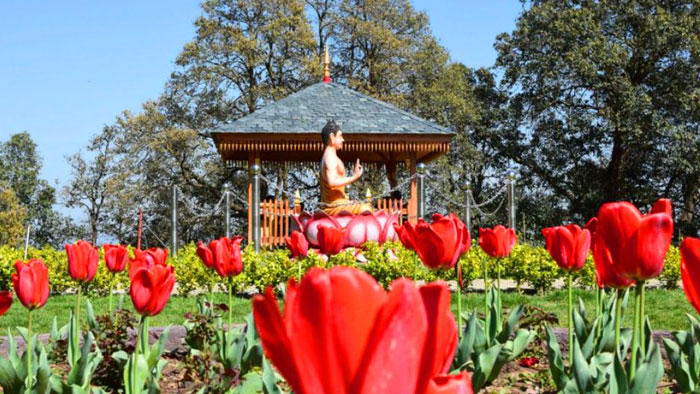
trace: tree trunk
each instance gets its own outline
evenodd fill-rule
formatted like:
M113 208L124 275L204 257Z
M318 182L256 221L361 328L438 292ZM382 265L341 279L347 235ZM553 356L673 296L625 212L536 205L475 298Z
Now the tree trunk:
M679 233L693 236L697 236L698 228L695 226L694 221L698 204L698 181L700 180L697 173L692 173L685 177L682 187L683 201L683 207L678 226Z

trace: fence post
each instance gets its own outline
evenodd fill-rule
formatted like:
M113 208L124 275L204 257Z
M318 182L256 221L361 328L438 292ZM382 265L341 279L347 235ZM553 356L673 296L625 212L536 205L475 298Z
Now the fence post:
M516 215L515 192L515 182L516 176L514 171L508 171L506 178L507 191L508 213L508 227L509 227L516 231Z
M228 238L232 237L231 236L230 225L230 217L231 197L231 193L228 187L226 187L225 192L225 236Z
M174 257L177 253L177 229L176 225L177 219L177 186L173 184L172 188L171 219L171 255Z
M467 230L471 232L471 183L468 179L465 184L465 206L466 204L465 213L465 221L467 228Z
M143 216L143 212L141 208L139 210L138 220L137 245L137 249L141 250L141 240L142 234Z
M425 214L425 163L418 163L416 167L417 171L417 214L418 218L423 218Z
M252 181L252 207L250 207L252 211L253 231L253 238L254 248L256 253L260 252L260 235L261 237L260 221L260 165L256 163L251 166L253 178Z

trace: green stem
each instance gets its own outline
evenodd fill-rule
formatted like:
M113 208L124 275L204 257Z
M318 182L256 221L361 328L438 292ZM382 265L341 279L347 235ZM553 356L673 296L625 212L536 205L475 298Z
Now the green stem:
M488 259L484 259L484 290L485 312L485 317L488 316L489 311L488 294L488 263Z
M32 346L32 311L31 308L28 312L28 331L26 348L27 356L27 388L31 389L33 384L32 382L33 376L32 369L31 364L32 366L32 350L31 352Z
M598 286L594 284L596 304L596 317L599 317L600 315L600 290Z
M568 286L568 320L569 342L569 366L573 365L573 348L574 344L573 339L573 294L572 279L572 275L569 271L567 278Z
M457 264L457 268L458 274L457 278L458 296L458 341L460 341L462 337L462 313L461 284L459 278L461 271L461 263L458 258Z
M149 333L148 320L148 315L143 315L140 322L139 327L139 336L137 339L138 343L137 344L137 354L139 353L145 355L148 350L148 337Z
M638 282L636 286L635 304L634 321L633 331L632 348L629 381L632 382L635 376L636 372L636 361L639 344L639 335L641 304L641 290L643 287L643 283Z
M643 357L646 355L645 330L645 283L646 282L642 281L637 284L640 288L640 316L639 329L640 333L639 335L640 341L640 345L641 353Z
M81 303L80 303L82 288L80 281L78 284L78 289L77 293L75 310L76 320L76 328L78 332L78 338L80 335L80 307Z
M497 261L497 289L500 296L501 290L501 258L498 258Z
M620 335L620 329L623 316L622 315L622 310L623 290L617 288L616 293L616 300L615 329L615 350L619 355Z
M119 313L115 313L114 317L115 321L115 327L118 327L119 321ZM117 282L117 291L119 290L119 286ZM121 308L120 309L121 311Z
M113 316L113 300L114 284L115 280L113 274L112 280L110 284L109 304L109 312L110 316Z
M233 299L233 278L229 276L229 301L228 322L228 330L230 331L232 327L232 319Z

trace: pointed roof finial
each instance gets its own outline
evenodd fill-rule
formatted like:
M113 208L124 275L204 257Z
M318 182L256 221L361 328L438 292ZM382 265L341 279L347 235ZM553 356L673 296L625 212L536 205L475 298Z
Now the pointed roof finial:
M331 82L330 71L330 58L328 49L328 45L325 46L324 65L324 73L323 82L325 83L329 83Z

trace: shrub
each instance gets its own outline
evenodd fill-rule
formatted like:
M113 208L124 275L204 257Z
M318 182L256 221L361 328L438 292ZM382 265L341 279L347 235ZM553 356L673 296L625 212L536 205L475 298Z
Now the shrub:
M678 247L671 245L666 256L663 270L659 278L664 288L669 289L675 289L679 287L679 282L681 278L680 263L680 253Z
M415 253L404 248L400 243L390 242L380 245L369 242L360 250L367 262L358 262L355 256L356 250L348 249L332 257L329 261L313 252L300 261L303 273L314 267L350 266L361 269L373 276L386 289L393 280L402 277L414 278L419 281L456 280L455 269L432 271L422 265ZM290 258L287 249L265 248L257 255L252 247L246 247L242 252L244 268L242 274L233 278L234 290L238 293L254 290L260 292L268 286L275 287L298 275L297 261ZM564 273L551 258L544 247L519 244L514 247L510 256L501 260L502 278L515 280L518 286L526 283L541 292L551 287L555 280L564 277ZM169 264L173 265L177 279L177 291L181 294L190 294L194 292L227 291L228 284L203 265L196 254L196 246L191 243L180 248L176 256L168 259ZM75 282L68 276L66 252L46 247L41 249L29 248L28 258L42 258L49 269L49 280L52 293L74 292ZM465 288L475 279L482 277L484 264L488 266L490 278L495 278L496 259L490 258L475 244L461 259ZM130 286L127 271L113 276L102 262L102 251L97 276L83 289L90 293L103 295L108 294L113 277L120 289L125 290ZM0 249L0 290L12 288L11 275L14 271L13 262L23 258L23 250L2 245ZM660 279L666 288L676 288L680 277L680 257L677 247L671 246ZM595 266L590 255L584 268L573 276L580 286L595 286Z

